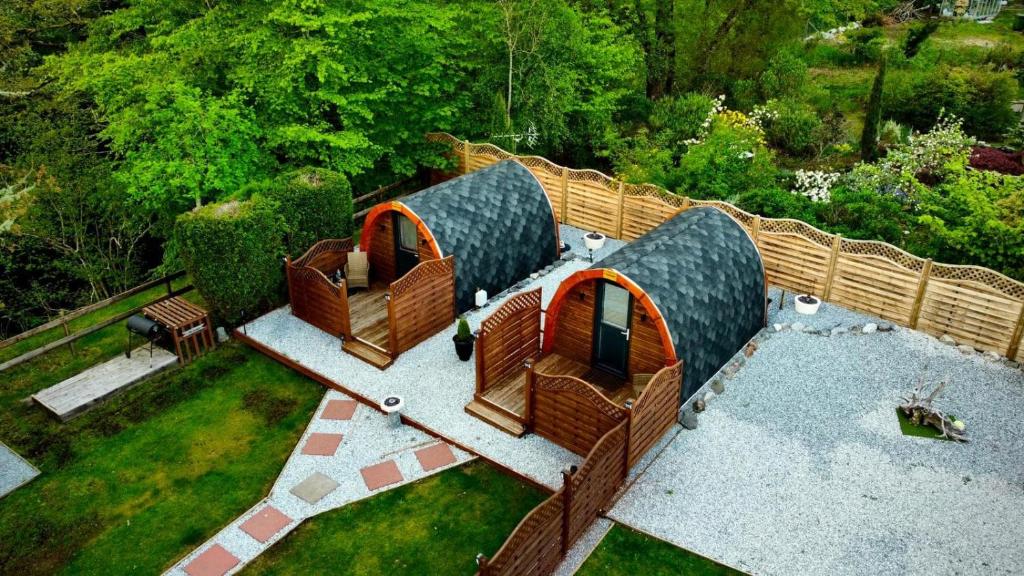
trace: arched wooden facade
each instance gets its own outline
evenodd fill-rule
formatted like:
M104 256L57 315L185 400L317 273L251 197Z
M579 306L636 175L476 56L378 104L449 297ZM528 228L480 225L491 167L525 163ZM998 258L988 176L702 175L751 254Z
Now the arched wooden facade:
M547 309L543 352L567 357L589 364L597 355L598 300L601 283L621 287L631 294L630 317L624 331L628 355L621 373L628 382L637 374L652 373L681 359L685 367L683 398L693 393L766 324L766 287L764 267L759 252L744 229L727 214L715 208L695 208L682 213L584 271L578 272L563 281Z

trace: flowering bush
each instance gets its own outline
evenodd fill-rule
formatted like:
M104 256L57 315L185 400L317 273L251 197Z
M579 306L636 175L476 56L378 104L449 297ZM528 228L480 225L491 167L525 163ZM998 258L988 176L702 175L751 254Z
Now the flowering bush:
M828 202L831 198L831 189L840 180L840 173L809 170L804 170L800 169L795 172L795 185L792 193L804 196L815 202Z

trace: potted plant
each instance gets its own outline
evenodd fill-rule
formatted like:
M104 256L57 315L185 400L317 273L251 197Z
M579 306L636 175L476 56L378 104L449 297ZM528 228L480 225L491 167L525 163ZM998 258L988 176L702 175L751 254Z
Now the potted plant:
M801 294L795 297L795 310L801 314L812 315L816 313L821 305L821 300L813 295Z
M607 236L595 231L589 233L584 236L585 245L588 250L595 251L600 250L604 244Z
M453 338L457 354L460 360L467 361L471 358L476 337L472 333L468 321L464 318L460 317L458 322L457 331Z

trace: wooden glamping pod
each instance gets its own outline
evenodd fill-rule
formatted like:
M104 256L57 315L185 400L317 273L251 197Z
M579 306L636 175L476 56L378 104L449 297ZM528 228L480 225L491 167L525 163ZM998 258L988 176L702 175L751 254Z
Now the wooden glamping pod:
M644 400L658 382L661 408L673 422L680 401L692 395L761 329L766 323L766 280L760 254L745 230L723 211L709 207L686 210L585 270L573 274L562 282L546 310L542 345L540 340L540 291L516 295L482 324L477 351L477 394L466 410L510 432L519 433L536 427L542 411L553 411L552 419L581 418L579 412L565 413L566 399L555 399L553 406L543 406L535 388L542 382L560 379L561 385L574 380L598 393L609 405L635 412L654 400ZM659 383L667 369L682 362L682 373L671 386ZM607 406L600 406L603 413L615 412Z
M456 314L474 307L474 295L480 288L494 295L559 258L558 228L554 210L537 178L517 161L507 160L390 202L375 205L366 216L358 250L350 240L323 240L289 266L289 288L293 314L343 339L343 350L384 369L401 353L452 324ZM356 276L341 277L350 262L369 264L365 288L356 288Z

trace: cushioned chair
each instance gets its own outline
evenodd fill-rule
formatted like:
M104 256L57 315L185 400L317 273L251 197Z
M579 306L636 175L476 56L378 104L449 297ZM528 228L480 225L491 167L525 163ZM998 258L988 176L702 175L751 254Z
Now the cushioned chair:
M369 288L369 266L366 252L353 252L348 254L348 260L345 266L345 274L348 287L353 288L358 287L365 288Z

